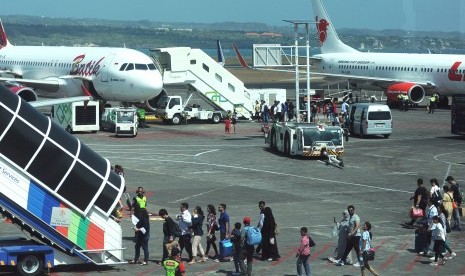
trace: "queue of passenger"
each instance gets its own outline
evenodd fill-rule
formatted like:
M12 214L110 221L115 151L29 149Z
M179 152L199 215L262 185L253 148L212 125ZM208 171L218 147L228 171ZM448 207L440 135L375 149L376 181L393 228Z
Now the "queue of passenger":
M183 276L186 271L182 258L183 250L187 251L187 265L206 262L209 258L216 262L233 262L235 272L251 276L254 257L269 261L274 261L280 258L277 243L278 227L270 207L263 201L258 202L259 214L256 227L252 227L250 217L244 217L241 223L237 222L232 226L225 204L219 204L216 210L212 204L206 205L206 215L200 206L196 206L190 214L188 202L180 203L180 211L173 220L166 209L160 209L158 214L164 221L163 226L162 259L158 264L163 265L168 275L174 271ZM430 190L423 186L423 179L418 179L414 195L410 199L414 201L411 211L412 220L405 225L415 229L415 249L418 254L429 257L433 266L441 265L457 256L447 241L447 234L454 230L462 231L458 209L462 203L462 192L460 186L452 176L448 176L442 194L437 178L430 179ZM337 237L337 245L332 256L327 258L337 266L352 265L360 268L363 276L367 270L374 275L379 275L369 262L374 259L372 224L366 221L362 224L354 206L350 204L342 214L342 219L338 222L334 216L333 237ZM150 221L144 189L140 186L131 204L130 212L133 216L134 229L135 257L128 263L147 265L149 258ZM311 247L315 246L315 241L309 236L307 227L301 227L300 245L296 254L297 259L296 264L297 274L302 275L302 265L306 276L311 274L309 259ZM260 233L260 240L257 244L251 242L252 228ZM356 252L357 261L353 262L351 258L351 250ZM144 252L143 261L139 260L141 247ZM219 232L218 247L216 232ZM206 245L206 251L202 246L203 241ZM210 255L210 248L215 252ZM121 171L121 166L117 165Z

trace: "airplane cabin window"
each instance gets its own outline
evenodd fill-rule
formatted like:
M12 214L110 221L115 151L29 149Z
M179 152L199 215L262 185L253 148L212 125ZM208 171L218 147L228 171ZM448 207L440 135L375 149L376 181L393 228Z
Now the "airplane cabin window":
M209 72L209 67L205 64L203 63L202 65L204 70L208 72Z
M119 70L120 71L124 71L127 65L127 63L123 63L125 64L122 64Z
M150 70L156 70L156 68L155 64L151 63L152 64L147 64L147 65L149 69Z
M138 70L148 70L148 68L146 64L135 64L135 69Z
M134 64L130 63L129 63L125 70L127 71L132 70L134 70Z
M197 64L196 63L196 60L194 59L192 60L190 60L190 64L193 65Z

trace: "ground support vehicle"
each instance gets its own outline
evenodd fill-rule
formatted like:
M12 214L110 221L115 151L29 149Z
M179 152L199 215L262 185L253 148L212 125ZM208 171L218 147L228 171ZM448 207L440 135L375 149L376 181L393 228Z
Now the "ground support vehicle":
M59 104L52 106L52 110L51 114L52 120L70 133L84 131L98 132L99 128L99 101L79 101L81 102L76 102Z
M465 135L465 95L455 95L452 97L451 114L451 133L454 134Z
M129 107L110 107L105 109L102 115L101 125L101 129L103 130L107 129L115 133L116 136L128 136L133 137L137 136L138 132L138 124L137 109Z
M322 124L310 123L274 123L271 127L269 135L265 136L265 143L269 144L271 149L277 150L291 156L316 157L322 157L322 149L325 148L328 154L341 158L344 152L343 129L338 126L330 126Z
M100 156L19 97L0 85L0 125L5 127L0 128L0 213L27 233L34 240L28 240L15 237L0 239L0 265L15 266L18 275L40 275L44 267L50 268L57 265L90 263L110 265L124 263L122 243L122 230L120 224L115 221L111 214L123 192L125 184L123 178L111 170L110 162Z
M349 125L349 130L351 135L355 134L361 137L369 135L382 135L387 139L392 133L392 117L390 109L387 105L382 104L368 103L355 103L350 106Z
M194 120L208 121L212 123L218 123L222 120L223 116L221 111L215 111L205 110L201 109L199 105L187 106L187 105L192 96L192 93L184 103L180 96L162 96L157 103L156 114L165 123L170 123L174 125L178 125L182 122L186 122L186 124L188 120Z

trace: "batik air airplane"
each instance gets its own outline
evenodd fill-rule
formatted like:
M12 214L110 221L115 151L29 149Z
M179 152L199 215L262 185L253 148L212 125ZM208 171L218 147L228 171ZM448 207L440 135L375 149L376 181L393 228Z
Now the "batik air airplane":
M437 91L441 96L450 96L456 94L465 94L465 55L435 54L378 53L360 52L341 42L329 17L323 5L321 0L311 0L314 12L321 50L321 54L316 55L311 58L312 64L318 67L320 73L311 73L324 76L347 79L353 88L372 90L385 90L389 102L395 102L398 94L407 94L413 103L420 103L426 95Z
M148 107L148 101L153 98L161 92L163 83L161 74L150 57L138 51L125 48L83 47L26 46L13 46L9 42L1 22L0 24L0 81L8 83L17 83L21 85L12 85L10 89L21 97L28 101L37 101L37 95L54 98L60 98L63 102L77 100L86 96L91 96L95 99L108 101L135 102L146 101Z

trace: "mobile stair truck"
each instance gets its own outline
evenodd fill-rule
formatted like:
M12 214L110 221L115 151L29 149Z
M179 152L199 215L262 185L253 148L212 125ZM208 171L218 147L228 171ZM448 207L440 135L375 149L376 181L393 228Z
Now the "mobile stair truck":
M124 186L124 179L112 171L109 160L104 159L52 121L0 84L0 212L23 230L32 239L18 238L0 238L0 265L15 266L18 275L39 275L45 267L49 269L57 265L89 263L99 265L110 265L123 263L122 232L121 226L112 218L111 214L123 192Z
M269 134L265 136L265 143L269 144L271 149L280 151L289 156L316 157L322 157L321 149L325 147L328 154L336 157L341 158L344 152L343 129L338 126L330 126L322 124L312 123L273 123L269 130Z
M204 121L208 121L212 123L219 123L222 118L222 111L217 111L203 110L199 107L195 105L191 107L187 106L193 94L190 94L188 98L184 103L180 96L162 96L157 103L156 112L158 117L162 119L164 123L170 123L174 125L178 125L183 121L194 119Z

